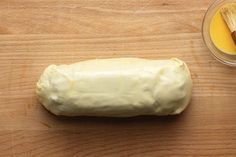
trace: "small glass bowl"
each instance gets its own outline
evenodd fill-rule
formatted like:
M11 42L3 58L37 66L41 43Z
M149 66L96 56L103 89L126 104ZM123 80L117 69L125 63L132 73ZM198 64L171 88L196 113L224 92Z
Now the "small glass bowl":
M233 55L227 54L218 49L213 42L211 38L210 31L210 27L211 21L216 12L224 5L227 3L236 3L236 0L216 0L209 8L206 13L203 20L202 29L202 33L203 39L206 45L211 52L211 53L217 60L226 65L232 66L236 67L236 55Z

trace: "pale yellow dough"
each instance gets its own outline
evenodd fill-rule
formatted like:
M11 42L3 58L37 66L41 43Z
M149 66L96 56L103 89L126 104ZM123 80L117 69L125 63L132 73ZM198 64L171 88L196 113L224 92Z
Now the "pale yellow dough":
M186 107L190 100L192 87L191 75L186 64L182 61L177 59L165 60L151 60L135 58L120 58L116 59L99 59L80 62L68 65L51 65L45 69L37 84L37 94L41 103L51 112L57 115L72 116L98 116L121 117L128 117L140 115L173 115L181 113Z

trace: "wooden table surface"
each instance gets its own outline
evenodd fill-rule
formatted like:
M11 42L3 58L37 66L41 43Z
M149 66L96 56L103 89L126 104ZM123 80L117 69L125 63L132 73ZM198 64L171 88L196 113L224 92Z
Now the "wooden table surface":
M124 1L117 0L0 0L0 157L26 157L30 156L55 157L170 157L192 157L209 156L216 157L220 156L225 157L236 157L236 69L225 66L215 60L204 45L201 34L201 26L204 13L213 0L130 0ZM110 58L113 57L141 57L155 59L165 59L173 57L177 57L185 61L190 67L194 84L193 94L191 103L185 112L180 116L168 117L142 117L118 119L114 118L96 118L86 117L70 118L56 117L45 110L37 101L35 91L35 85L43 69L51 64L71 63L87 59L102 58Z

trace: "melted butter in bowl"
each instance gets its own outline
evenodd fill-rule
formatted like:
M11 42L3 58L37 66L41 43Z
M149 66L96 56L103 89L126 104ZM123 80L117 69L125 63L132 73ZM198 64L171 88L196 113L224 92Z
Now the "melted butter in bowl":
M229 5L236 4L236 0L216 0L208 9L204 17L202 25L202 36L204 41L212 56L223 64L231 66L236 67L236 47L229 28L228 27L221 13L221 9L226 6Z
M231 33L220 12L221 8L215 13L211 21L210 28L210 35L213 42L216 47L223 52L232 55L236 55L236 46L231 35Z

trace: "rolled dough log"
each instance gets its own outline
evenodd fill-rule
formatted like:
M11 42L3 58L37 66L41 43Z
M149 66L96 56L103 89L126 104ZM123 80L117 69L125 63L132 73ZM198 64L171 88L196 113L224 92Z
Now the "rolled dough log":
M73 116L98 116L121 117L128 117L140 115L173 115L181 113L186 107L190 100L192 87L191 75L186 64L182 61L177 59L165 60L151 60L135 58L119 58L117 59L99 59L79 62L74 64L66 65L51 65L45 69L37 84L37 93L39 100L48 110L56 115Z

